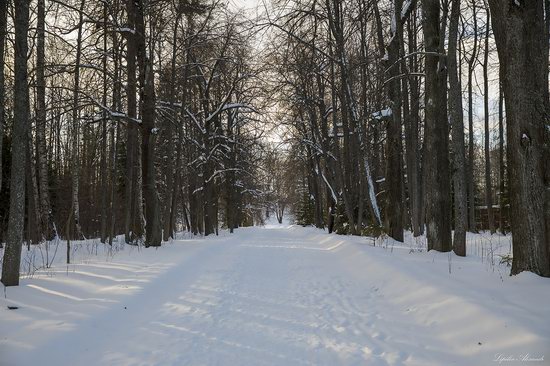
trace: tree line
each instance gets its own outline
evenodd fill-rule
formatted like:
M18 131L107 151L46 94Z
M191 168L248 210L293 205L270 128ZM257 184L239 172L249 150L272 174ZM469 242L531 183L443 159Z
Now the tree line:
M221 226L231 229L261 221L262 186L260 164L267 151L259 111L261 107L260 72L251 61L253 52L250 28L243 16L223 3L182 0L167 1L125 0L15 0L2 2L0 86L2 160L2 198L0 232L6 245L2 270L2 281L6 286L18 284L22 243L32 244L59 238L67 239L67 263L70 259L70 240L97 238L110 245L120 234L127 243L158 246L182 230L205 235L217 233Z
M550 35L550 4L548 0L302 0L261 2L259 15L253 19L225 2L198 0L10 0L0 4L0 202L0 242L6 242L1 276L4 285L18 285L21 247L58 238L67 239L67 263L70 259L70 241L95 237L110 245L120 234L127 243L158 246L181 230L207 235L261 222L270 210L280 222L290 208L296 221L346 235L386 235L403 242L405 229L426 237L428 249L466 255L466 233L485 229L513 234L512 275L526 270L550 277L550 188L548 55ZM274 142L272 130L285 131L283 141Z
M286 141L291 152L286 158L288 166L296 165L296 175L289 177L296 188L294 212L299 222L346 234L386 235L403 242L405 229L427 237L427 248L466 256L466 232L490 231L511 232L513 237L512 275L529 270L543 276L550 276L550 126L548 116L548 51L550 24L550 2L541 0L526 1L490 0L403 0L379 1L357 0L296 0L275 3L262 23L275 29L267 60L273 67L273 81L282 105L280 119L286 127Z

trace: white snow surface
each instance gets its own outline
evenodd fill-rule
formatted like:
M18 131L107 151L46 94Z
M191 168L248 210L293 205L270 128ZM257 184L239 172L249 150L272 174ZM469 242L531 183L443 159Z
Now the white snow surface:
M524 364L519 358L527 354L533 359L543 357L542 361L528 362L532 365L548 365L550 357L550 280L526 272L510 278L508 267L499 264L495 253L508 251L509 237L469 236L470 257L424 251L424 242L408 235L404 244L386 240L330 235L318 229L273 224L260 228L240 228L232 235L223 231L219 237L197 238L183 236L155 250L117 244L112 250L92 240L74 244L74 264L63 265L65 247L60 243L53 266L23 278L19 287L6 288L0 302L0 365L5 366L36 365L439 365L493 365L498 357L512 357L519 360L502 364ZM33 263L38 266L46 252L44 246L23 252L23 266ZM50 244L49 257L53 254L56 244ZM17 310L8 310L7 306L18 306Z

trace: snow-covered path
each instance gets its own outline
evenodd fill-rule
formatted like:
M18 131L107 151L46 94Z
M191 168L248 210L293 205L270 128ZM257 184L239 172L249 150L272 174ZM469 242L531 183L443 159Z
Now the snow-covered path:
M433 253L411 253L405 249L385 249L368 245L366 239L329 235L315 229L276 225L263 228L240 229L232 236L226 233L217 238L175 241L158 249L119 253L108 261L99 258L70 266L68 276L64 266L58 267L56 276L40 276L23 280L21 288L10 288L0 304L0 365L336 365L490 365L498 354L517 357L529 353L532 358L544 356L544 361L532 364L549 365L550 355L550 282L527 273L512 278L506 276L504 267L489 269L474 258L452 258L450 275L448 255ZM6 310L6 305L21 306L16 310Z

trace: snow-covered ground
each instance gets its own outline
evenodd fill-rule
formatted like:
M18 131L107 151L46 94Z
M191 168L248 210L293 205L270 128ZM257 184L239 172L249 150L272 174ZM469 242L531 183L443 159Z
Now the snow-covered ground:
M7 288L0 301L0 365L283 365L482 365L517 364L550 365L550 281L526 272L511 278L496 254L509 250L509 238L499 236L469 236L469 250L473 255L462 259L453 255L425 251L423 241L407 237L406 244L396 245L392 241L330 235L320 230L287 225L268 225L264 228L239 229L232 235L224 232L219 237L185 238L164 244L157 250L118 245L111 250L93 241L75 244L74 264L64 265L65 246L59 243L51 268L30 272L17 288ZM31 252L23 251L24 266L39 267L45 262L45 247L34 247ZM47 254L51 262L56 245L52 243Z

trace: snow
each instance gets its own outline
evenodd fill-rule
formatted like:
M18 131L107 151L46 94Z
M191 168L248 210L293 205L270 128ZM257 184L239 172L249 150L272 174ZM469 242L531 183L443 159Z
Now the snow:
M121 27L114 30L122 33L128 32L127 33L135 34L135 30L131 28L127 27Z
M508 266L498 264L497 254L509 251L509 236L468 235L469 257L461 258L447 253L425 252L425 239L406 235L405 244L383 238L347 237L287 224L271 224L264 227L239 229L232 235L222 231L219 237L197 238L182 236L158 249L133 247L117 243L111 250L96 241L73 242L75 264L63 265L64 244L59 242L53 266L22 278L21 286L7 288L0 302L0 362L3 366L36 365L410 365L489 365L499 358L544 357L544 361L529 364L547 364L550 354L550 281L527 272L510 278ZM23 252L23 267L39 266L46 253L44 244ZM48 253L50 260L57 245L51 243ZM18 306L18 310L8 310L6 306Z
M392 116L392 112L391 108L387 108L377 112L375 112L372 114L373 118L380 120L380 119L387 118Z
M410 11L411 3L412 5L412 0L406 0L403 5L401 12L401 19L402 21L405 20L406 17L408 12Z
M377 220L378 225L381 225L382 223L381 219L380 210L377 202L375 190L369 164L367 158L365 158L364 161L366 174L367 178L368 188L369 197L373 211Z

